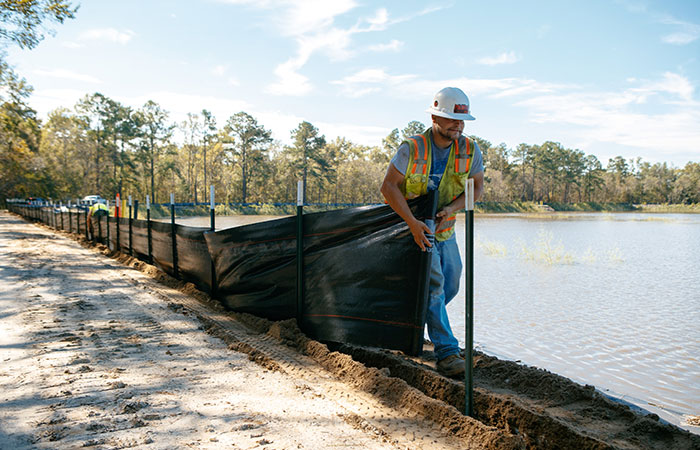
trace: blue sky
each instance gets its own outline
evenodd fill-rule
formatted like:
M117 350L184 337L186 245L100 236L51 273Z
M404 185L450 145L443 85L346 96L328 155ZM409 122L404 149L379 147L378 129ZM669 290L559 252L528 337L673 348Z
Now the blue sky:
M83 95L98 92L135 108L152 99L168 110L174 123L205 108L213 112L220 127L234 113L246 110L284 143L302 119L311 122L330 140L339 135L364 145L377 145L394 128L403 128L411 119L430 124L426 110L435 92L444 86L458 86L468 94L476 121L466 123L465 132L513 148L520 143L539 144L549 139L598 157L604 165L615 155L683 166L689 161L700 162L700 1L593 0L589 1L475 1L249 0L95 0L82 2L75 19L54 27L55 36L49 36L33 51L11 48L7 59L36 89L29 102L41 116L60 106L71 108Z

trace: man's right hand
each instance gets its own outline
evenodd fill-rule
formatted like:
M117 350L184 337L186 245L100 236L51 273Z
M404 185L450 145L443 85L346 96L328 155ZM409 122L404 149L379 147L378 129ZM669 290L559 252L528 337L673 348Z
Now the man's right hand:
M426 251L426 247L433 247L426 234L431 234L432 230L423 222L415 218L408 205L400 188L404 180L404 175L395 168L393 164L390 164L381 187L381 192L394 211L407 223L415 241L422 251Z
M432 230L423 222L419 220L415 219L408 223L409 228L417 245L421 248L422 251L426 251L426 247L432 247L432 244L428 238L426 234L431 234Z

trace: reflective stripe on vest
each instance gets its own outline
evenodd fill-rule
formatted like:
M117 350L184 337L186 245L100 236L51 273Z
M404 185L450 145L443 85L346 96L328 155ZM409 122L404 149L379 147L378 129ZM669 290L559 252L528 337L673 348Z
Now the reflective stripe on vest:
M411 169L411 174L419 173L424 175L427 173L428 161L428 148L426 138L422 134L417 136L411 137L408 140L411 153L413 153L413 165Z
M465 146L460 146L456 139L454 142L457 152L455 156L455 173L464 173L469 172L472 147L470 143L469 139L465 139Z

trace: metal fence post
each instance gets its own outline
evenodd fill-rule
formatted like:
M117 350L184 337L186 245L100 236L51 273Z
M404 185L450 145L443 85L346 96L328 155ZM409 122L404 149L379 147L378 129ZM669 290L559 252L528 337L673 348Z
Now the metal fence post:
M215 194L214 185L210 185L210 228L212 232L215 232ZM211 263L211 286L210 293L212 298L214 298L216 294L217 289L217 285L215 269L214 262L212 258Z
M115 202L115 208L116 230L116 251L121 252L120 241L120 219L121 213L120 208L121 210L120 194L117 192Z
M106 245L109 251L110 249L110 244L111 246L110 237L110 225L109 216L110 218L109 211L109 200L107 200L106 204L107 208L106 223Z
M172 192L170 195L171 222L172 249L173 270L173 274L176 279L179 279L177 255L176 234L175 214L174 195Z
M474 243L474 179L467 179L465 220L465 228L465 273L466 281L465 286L466 290L465 294L466 298L465 316L465 395L465 414L471 417L474 415L473 396L473 333L474 317L473 313L474 271L473 257Z
M129 255L133 255L133 249L132 240L133 236L132 219L132 197L130 194L128 198L129 216L129 229L128 227L129 235Z
M297 190L297 233L296 237L297 243L297 284L296 307L296 315L298 328L302 330L303 301L304 297L303 259L303 218L304 192L303 181L298 179Z
M151 229L150 206L150 199L149 195L146 195L146 203L147 225L147 230L148 252L148 260L149 264L153 264L152 249L152 233Z

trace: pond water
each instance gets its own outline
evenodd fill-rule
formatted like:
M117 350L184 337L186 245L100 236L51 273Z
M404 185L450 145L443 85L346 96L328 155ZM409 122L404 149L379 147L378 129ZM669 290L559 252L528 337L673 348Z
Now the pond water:
M475 346L487 353L539 367L597 387L604 392L650 410L676 424L682 424L684 415L700 415L700 215L648 214L621 213L611 214L560 214L475 216L474 278ZM464 338L464 294L464 290L448 307L455 334ZM460 246L464 250L464 233L460 231ZM684 427L697 433L698 427Z
M642 407L695 433L700 433L700 428L683 425L683 415L700 415L700 215L616 213L531 214L475 215L474 284L474 342L477 349L501 358L515 360L563 375L581 383L593 385L602 392ZM463 346L465 334L464 316L465 300L463 288L448 308L454 332ZM273 218L268 216L217 217L217 229ZM208 226L208 218L177 219L179 223L195 226ZM464 214L457 223L458 242L464 256Z

